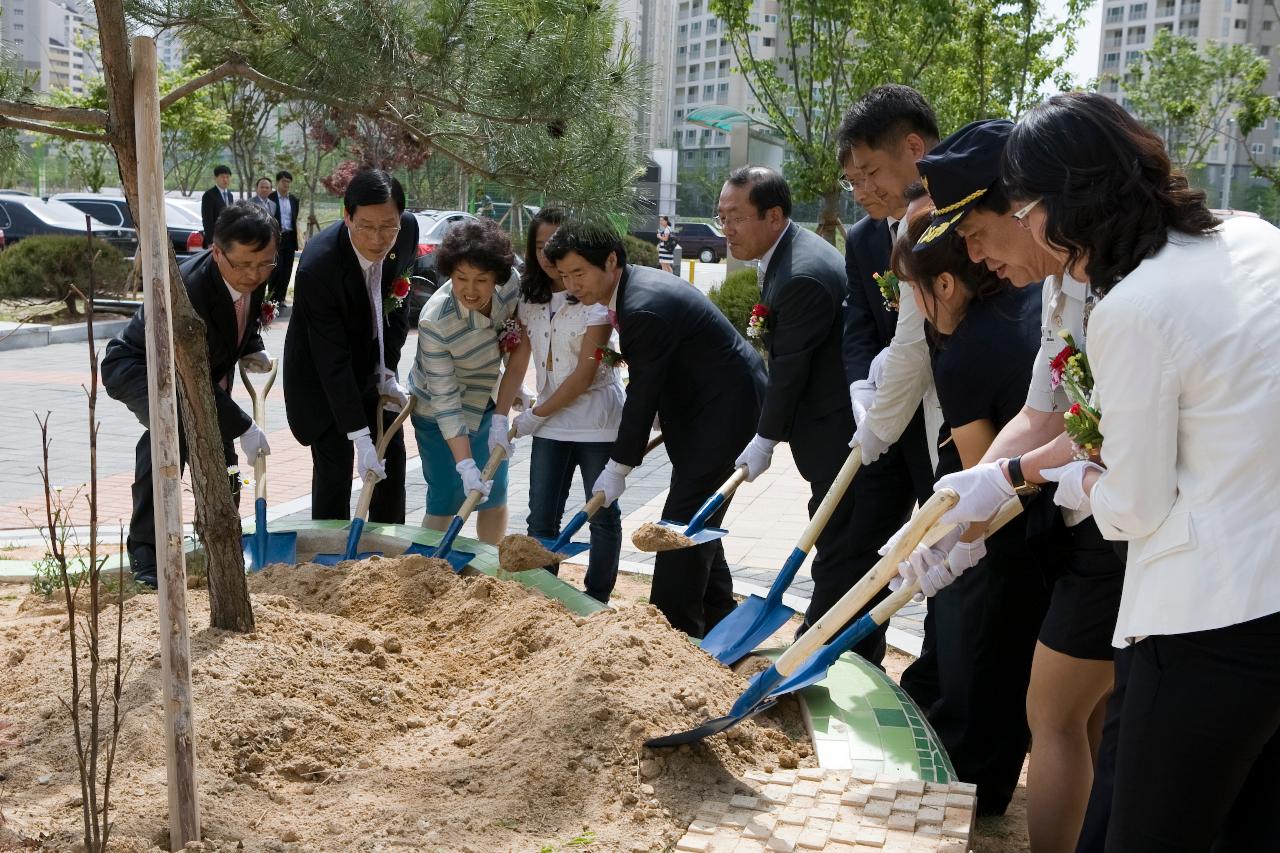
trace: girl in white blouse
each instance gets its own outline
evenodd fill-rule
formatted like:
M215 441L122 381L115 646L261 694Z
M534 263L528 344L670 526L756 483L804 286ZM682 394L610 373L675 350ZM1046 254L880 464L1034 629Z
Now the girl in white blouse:
M1280 231L1256 218L1216 219L1206 207L1204 195L1173 170L1162 141L1114 102L1098 94L1056 95L1024 117L1010 137L1005 154L1005 177L1017 213L1046 248L1059 254L1071 275L1102 294L1089 319L1089 356L1100 414L1101 464L1081 460L1041 474L1059 481L1055 500L1068 508L1092 512L1104 536L1128 545L1126 574L1113 644L1129 648L1130 661L1119 727L1108 851L1275 851L1280 847L1280 542L1273 497L1280 470L1275 434L1280 412Z
M561 222L564 214L553 208L544 208L530 222L518 317L527 334L519 345L530 350L537 374L537 404L514 419L517 436L533 435L530 475L528 534L552 539L558 536L575 469L580 469L585 496L606 464L620 424L624 395L617 368L608 364L612 329L609 311L604 305L585 306L568 296L555 268L543 255L542 248ZM586 593L602 602L607 602L616 580L622 536L619 506L616 502L597 511L590 519L591 548L585 582ZM554 574L559 566L548 567Z

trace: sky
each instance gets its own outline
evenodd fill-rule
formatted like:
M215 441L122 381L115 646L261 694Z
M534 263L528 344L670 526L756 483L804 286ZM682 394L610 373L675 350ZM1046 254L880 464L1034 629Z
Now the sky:
M1094 4L1086 14L1086 22L1078 34L1078 45L1076 53L1066 64L1066 68L1074 74L1078 83L1083 84L1096 76L1104 0L1094 0ZM1066 0L1045 0L1044 6L1046 13L1060 18L1065 14ZM1056 50L1062 50L1060 44Z

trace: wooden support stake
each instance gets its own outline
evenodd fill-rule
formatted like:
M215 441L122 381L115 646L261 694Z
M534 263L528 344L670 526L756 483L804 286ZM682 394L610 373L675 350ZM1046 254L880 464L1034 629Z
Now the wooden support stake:
M166 742L170 849L182 850L188 842L201 840L195 771L195 744L187 615L176 384L169 284L168 238L164 214L164 188L156 46L151 38L139 37L132 39L133 88L138 159L139 208L137 217L146 324L146 348L158 578L158 596Z

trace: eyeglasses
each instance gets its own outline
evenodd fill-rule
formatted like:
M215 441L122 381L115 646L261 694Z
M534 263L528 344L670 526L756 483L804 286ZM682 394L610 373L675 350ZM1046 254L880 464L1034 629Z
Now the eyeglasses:
M1030 227L1026 220L1031 211L1040 203L1040 199L1036 199L1017 211L1013 212L1012 216L1022 228L1027 229Z
M227 263L235 272L246 272L269 273L278 265L275 261L257 263L249 262L235 262L227 259Z
M394 238L401 230L401 226L399 224L392 226L375 226L360 224L352 226L352 229L366 236L390 237Z
M743 223L752 219L754 217L748 216L737 217L727 220L717 214L713 220L714 224L719 228L723 230L731 226L736 229ZM755 217L759 219L764 217Z

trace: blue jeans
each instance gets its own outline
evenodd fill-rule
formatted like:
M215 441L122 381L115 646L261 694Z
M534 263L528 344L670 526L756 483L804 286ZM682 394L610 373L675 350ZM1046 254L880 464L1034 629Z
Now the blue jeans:
M527 520L529 536L554 540L559 534L575 468L580 468L586 500L590 498L592 487L608 460L613 443L561 441L534 436L530 466L529 514ZM591 542L585 585L587 594L603 603L607 603L617 577L622 536L620 510L616 502L597 511L589 521ZM559 564L547 567L554 575Z

